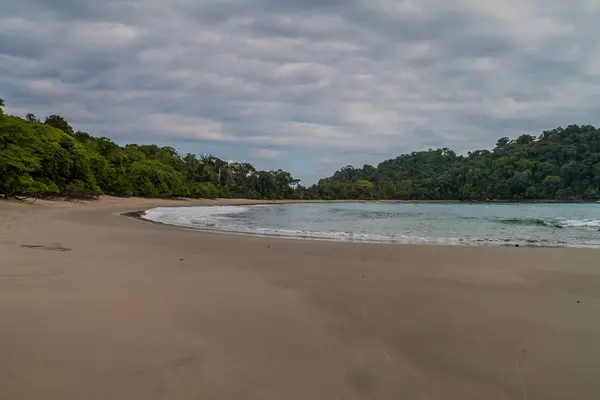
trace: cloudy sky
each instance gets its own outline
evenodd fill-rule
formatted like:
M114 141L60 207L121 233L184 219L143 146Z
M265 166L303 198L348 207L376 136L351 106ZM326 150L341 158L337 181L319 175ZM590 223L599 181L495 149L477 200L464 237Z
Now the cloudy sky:
M211 153L224 158L249 161L262 168L285 168L308 184L346 164L374 163L413 150L447 147L460 151L493 146L498 137L534 133L571 123L600 125L600 0L318 0L4 0L0 2L0 96L7 101L7 112L23 116L29 111L41 117L58 112L76 128L126 144L130 142L170 145L182 152Z

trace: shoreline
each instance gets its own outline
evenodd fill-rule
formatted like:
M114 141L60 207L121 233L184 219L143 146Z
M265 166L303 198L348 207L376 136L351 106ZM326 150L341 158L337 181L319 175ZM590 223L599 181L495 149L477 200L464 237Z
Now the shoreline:
M298 235L271 233L262 233L246 231L220 229L207 227L197 227L174 224L145 218L144 214L155 206L134 211L119 213L123 216L154 224L173 227L190 231L202 232L211 234L232 235L241 235L253 237L259 237L288 240L295 240L318 241L334 243L363 244L390 245L403 246L407 245L430 246L469 247L516 248L592 249L599 250L600 246L565 244L540 244L528 241L512 242L508 239L502 239L482 238L478 241L473 239L457 238L457 242L453 243L451 238L431 238L423 237L421 242L415 241L386 240L348 239L329 237L322 237L311 235ZM231 204L190 205L160 206L162 208L199 207L239 206L272 205L314 204L331 203L373 203L369 201L324 201L314 202L308 201L298 202L285 200L272 202L261 201L257 202L250 200L243 199L240 203ZM435 239L429 242L425 239ZM378 201L374 203L382 203Z
M480 244L470 243L460 243L456 244L442 243L413 243L393 241L357 240L346 240L330 238L322 238L308 235L300 236L245 232L230 230L224 230L204 228L197 228L167 223L144 218L143 213L147 210L141 210L132 212L118 213L125 217L136 219L143 222L180 229L188 231L222 235L235 235L253 237L267 238L283 240L294 240L315 241L333 243L344 243L352 245L357 244L381 245L404 246L431 246L454 247L463 247L467 248L472 247L509 248L528 248L551 249L599 249L596 247L585 246L555 245L513 244L487 243Z
M600 306L598 250L581 249L390 245L284 239L246 235L223 235L140 222L120 214L154 207L177 205L215 205L216 201L172 201L105 197L95 202L39 201L32 205L0 201L0 399L60 399L97 398L118 400L243 398L248 400L365 399L427 398L445 400L522 398L524 384L531 397L553 400L568 398L593 399L600 390L596 371L600 370L600 324L597 317ZM220 201L221 205L235 205L241 201Z
M313 203L317 204L322 203L402 203L417 204L421 203L426 204L453 204L457 203L462 204L591 204L600 203L600 200L564 200L542 199L503 200L458 200L454 199L446 200L426 200L376 199L332 199L328 200L322 199L282 199L278 200L258 199L217 198L209 199L177 198L176 200L187 200L191 201L198 200L212 200L216 201L237 200L260 203L247 203L249 204L294 204Z
M232 205L287 204L309 204L332 203L363 203L434 204L600 204L600 200L565 200L543 199L501 200L458 200L454 199L444 200L430 200L372 199L259 199L231 198L199 198L177 197L170 198L162 197L122 197L101 195L97 198L93 199L67 199L63 197L58 197L45 199L33 197L27 197L24 199L30 199L34 202L38 201L55 202L64 201L78 203L76 202L94 203L106 198L128 200L133 200L137 199L147 201L165 203L165 207L169 206L169 202L184 202L201 203L202 206L218 205L223 202L233 202ZM21 201L13 199L0 198L0 202L15 202L27 204L27 201ZM172 207L181 207L186 205L175 205ZM212 204L205 204L208 202Z

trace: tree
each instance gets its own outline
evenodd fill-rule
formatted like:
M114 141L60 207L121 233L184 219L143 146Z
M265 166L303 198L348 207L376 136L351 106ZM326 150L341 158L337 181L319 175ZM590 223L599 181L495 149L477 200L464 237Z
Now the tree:
M307 190L312 196L328 198L353 198L357 196L356 183L362 179L373 184L373 197L385 199L416 199L503 200L539 199L591 200L600 190L600 130L588 125L581 126L571 125L566 128L559 128L544 132L537 139L534 135L522 134L515 140L505 137L498 140L493 151L485 150L469 151L466 156L458 156L447 148L410 153L382 162L375 167L366 166L362 168L344 167Z
M503 148L509 145L510 144L510 140L508 137L504 137L497 140L496 147L499 148Z
M5 196L28 195L96 195L100 193L122 196L157 196L234 197L276 199L386 199L485 201L490 200L553 199L594 201L600 197L600 130L590 125L571 125L542 132L538 137L523 133L514 140L506 137L498 140L493 150L473 150L464 155L459 155L447 148L413 152L383 161L376 166L366 164L359 168L347 165L307 189L288 172L281 169L267 171L259 170L249 163L230 162L210 154L199 155L187 154L183 156L173 147L148 144L129 144L122 146L105 137L96 137L87 132L75 131L62 116L52 114L41 125L32 113L24 119L6 115L0 110L0 194ZM5 105L0 98L0 107Z
M38 123L32 113L25 119L10 116L0 119L0 194L5 196L61 194L68 197L92 197L102 193L121 196L131 195L161 197L168 196L218 197L295 198L298 180L293 178L290 173L282 170L270 171L258 171L249 163L231 163L211 155L203 156L199 159L191 153L182 158L175 149L167 146L129 144L123 147L104 137L97 138L86 132L74 131L62 117L55 115L49 116L43 124Z
M535 137L531 135L524 134L520 136L519 137L516 141L517 144L526 145L532 143L534 140L535 142Z
M86 132L78 131L74 134L74 136L79 142L86 143L93 140L91 135Z
M525 197L527 189L529 186L529 177L527 173L523 172L516 172L513 176L508 183L510 193L510 197L514 199L519 199Z
M73 135L74 133L73 129L67 122L64 118L58 115L51 115L47 117L46 118L44 123L53 127L61 130L66 133L70 135Z
M0 118L0 192L6 197L28 193L37 186L35 179L32 175L40 171L41 167L41 163L36 151L42 144L40 140L36 135L34 130L20 119L15 117Z
M366 180L360 180L355 183L354 188L356 193L356 197L360 199L368 199L372 198L373 192L373 187L372 183Z
M555 198L557 193L562 187L562 178L558 176L547 176L543 182L544 191L548 199L549 198Z

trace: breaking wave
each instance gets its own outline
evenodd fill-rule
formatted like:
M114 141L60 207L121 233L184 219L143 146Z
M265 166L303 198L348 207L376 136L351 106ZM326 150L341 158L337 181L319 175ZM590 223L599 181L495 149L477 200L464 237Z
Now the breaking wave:
M576 219L554 218L547 219L535 218L527 218L518 218L498 219L497 222L509 225L519 225L542 226L556 228L600 228L600 219Z
M600 247L600 235L596 232L600 227L600 218L550 217L508 217L500 216L515 209L478 208L459 206L444 209L437 206L403 206L383 204L337 206L316 205L257 206L160 207L148 210L142 215L142 219L199 230L288 238L350 242L484 246L555 247Z

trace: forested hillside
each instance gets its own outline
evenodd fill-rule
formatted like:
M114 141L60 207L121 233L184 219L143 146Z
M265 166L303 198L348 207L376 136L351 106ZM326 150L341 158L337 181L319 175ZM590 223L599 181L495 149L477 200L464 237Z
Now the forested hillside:
M246 163L230 163L209 155L198 157L192 154L181 156L172 148L153 145L142 145L130 144L122 147L105 137L96 137L84 132L75 132L65 119L57 115L48 116L43 123L38 121L34 115L28 114L26 119L5 115L0 108L0 192L4 197L19 196L46 196L61 195L75 197L93 197L100 194L107 194L119 196L143 196L160 197L183 196L207 198L222 197L233 197L279 199L295 198L297 181L286 171L261 171ZM0 98L0 107L5 104Z
M383 162L376 167L366 165L362 168L346 167L336 172L332 177L322 180L310 190L318 197L327 199L356 198L434 200L512 200L535 199L560 200L595 200L600 198L600 130L590 126L571 125L565 128L559 128L544 132L538 137L523 134L515 140L501 138L492 151L480 150L470 152L465 156L458 155L448 149L432 150L407 154Z
M600 130L588 125L582 126L573 125L544 132L538 137L524 134L513 140L501 137L493 150L477 150L460 156L447 148L410 153L380 163L377 167L366 165L361 168L348 166L306 189L288 172L282 170L266 171L257 170L250 163L231 163L210 155L179 154L171 147L130 144L123 147L104 137L95 137L85 132L75 131L64 118L54 115L46 117L43 123L30 113L24 119L3 114L4 102L0 98L0 194L6 196L46 196L59 195L85 197L100 195L168 197L175 196L212 198L217 197L236 197L270 199L384 199L415 200L578 200L593 201L600 198Z

